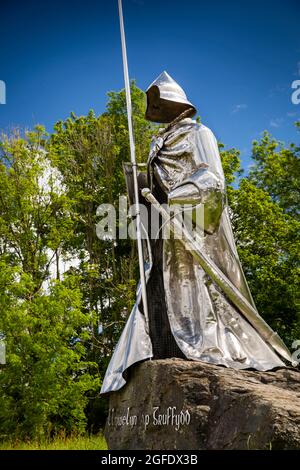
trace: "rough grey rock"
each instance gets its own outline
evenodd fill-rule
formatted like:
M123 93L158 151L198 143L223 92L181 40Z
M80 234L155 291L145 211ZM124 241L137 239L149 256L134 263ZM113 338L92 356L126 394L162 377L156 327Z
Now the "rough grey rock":
M202 363L176 359L146 361L131 368L129 380L125 387L119 391L110 394L110 408L105 430L105 435L110 449L178 450L227 449L300 449L300 371L283 368L272 372L240 371Z

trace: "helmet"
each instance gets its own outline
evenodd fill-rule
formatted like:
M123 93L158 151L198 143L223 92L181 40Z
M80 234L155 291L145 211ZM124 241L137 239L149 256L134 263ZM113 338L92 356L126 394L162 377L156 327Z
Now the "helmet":
M193 104L189 102L184 91L168 73L165 71L160 74L148 88L146 91L147 97L147 107L145 117L149 120L155 122L168 123L172 121L184 111L190 108L192 116L196 113L196 109Z

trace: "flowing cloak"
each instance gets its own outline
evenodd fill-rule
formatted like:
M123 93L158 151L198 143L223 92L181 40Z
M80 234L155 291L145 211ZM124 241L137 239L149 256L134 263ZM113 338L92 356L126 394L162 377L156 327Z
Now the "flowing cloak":
M179 240L169 238L162 241L162 287L161 310L165 307L170 333L179 354L175 352L174 356L187 358L238 369L252 368L263 371L285 366L273 349L264 340L208 276L189 251L185 249ZM196 184L200 193L219 191L225 193L225 181L216 139L210 129L189 118L180 121L152 142L148 163L152 176L152 189L160 191L167 199L182 182L190 180L202 170L207 173L205 177L201 176ZM151 336L149 329L149 321L145 318L141 304L141 289L139 284L137 291L137 298L112 357L102 384L101 393L105 393L118 390L126 383L126 372L132 364L153 357L153 345L155 341L163 342L164 332L156 332L156 337ZM199 240L199 248L205 251L219 268L252 305L254 305L238 256L234 240L227 206L223 197L218 223L213 233L208 233ZM155 262L145 266L147 286L151 285L151 280L154 276ZM151 295L148 290L148 305L157 305ZM156 317L161 313L156 306Z

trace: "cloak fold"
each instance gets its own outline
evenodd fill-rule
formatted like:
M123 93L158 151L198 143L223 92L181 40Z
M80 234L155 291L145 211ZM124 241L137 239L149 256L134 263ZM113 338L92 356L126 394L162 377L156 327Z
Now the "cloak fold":
M153 263L146 268L147 291L149 308L149 318L146 322L141 305L141 291L139 285L137 291L137 300L113 354L102 385L101 394L118 390L125 384L124 372L135 363L149 358L180 357L221 365L237 369L253 368L259 370L268 370L285 365L274 351L213 282L193 257L191 253L185 249L178 239L159 239L155 241L150 240ZM203 250L253 306L255 306L240 263L234 240L227 207L225 201L225 181L216 139L208 128L187 117L176 124L169 130L153 141L148 161L153 191L160 203L167 201L171 202L179 193L183 197L199 197L204 203L205 210L218 212L216 204L220 204L219 216L215 227L198 240L199 249ZM213 197L221 193L223 198Z

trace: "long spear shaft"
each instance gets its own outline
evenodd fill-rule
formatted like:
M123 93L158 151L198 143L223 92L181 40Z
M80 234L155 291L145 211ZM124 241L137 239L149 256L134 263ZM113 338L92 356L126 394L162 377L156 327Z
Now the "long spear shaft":
M123 62L123 68L125 85L126 101L130 149L132 169L133 173L134 191L134 199L136 211L136 233L138 253L140 276L142 298L144 313L147 321L148 319L148 310L144 264L143 250L141 234L141 222L139 198L139 194L135 148L132 121L132 113L131 96L128 69L125 34L122 5L122 0L118 0L120 26Z

